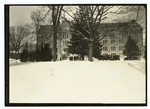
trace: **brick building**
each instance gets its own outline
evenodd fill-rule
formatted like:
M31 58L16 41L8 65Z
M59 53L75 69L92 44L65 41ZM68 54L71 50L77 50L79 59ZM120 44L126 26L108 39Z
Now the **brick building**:
M104 55L120 55L121 57L123 56L123 52L124 46L126 43L127 39L129 35L136 41L141 51L143 51L143 28L134 20L130 21L132 22L116 23L101 23L99 26L99 30L101 34L102 31L104 35L105 34L106 37L102 40L103 42L103 48L101 54ZM67 54L68 49L66 45L71 37L71 35L69 32L69 25L68 23L63 21L63 22L60 23L60 26L59 31L57 37L57 54L59 58L60 56L61 58L62 54ZM45 43L49 43L51 48L53 47L52 44L53 44L52 31L52 25L41 25L37 43L40 47L40 45ZM109 31L105 31L103 30L111 30Z

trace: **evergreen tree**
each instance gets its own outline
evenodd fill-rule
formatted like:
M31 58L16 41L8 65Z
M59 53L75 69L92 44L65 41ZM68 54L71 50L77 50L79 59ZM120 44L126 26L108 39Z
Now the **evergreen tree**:
M136 42L130 37L132 36L129 36L124 48L123 53L126 57L127 55L127 58L132 59L132 58L136 58L140 55L140 51L138 46Z
M30 62L34 62L35 60L35 52L33 51L31 51L28 53L29 59Z
M21 54L20 61L23 62L27 62L28 60L28 56L29 58L28 53L28 43L26 42L23 52Z
M44 58L44 44L41 44L41 49L39 53L40 59L42 62Z
M93 57L94 57L98 59L100 59L102 48L103 44L102 46L102 42L99 42L98 38L99 40L98 36L97 38L95 38L93 45L94 46L93 49Z
M42 59L40 60L45 61L51 61L53 57L52 54L52 52L48 43L46 43L43 48L42 50L41 48Z
M39 49L37 48L35 52L35 56L36 62L39 62L41 60L40 53L41 53Z

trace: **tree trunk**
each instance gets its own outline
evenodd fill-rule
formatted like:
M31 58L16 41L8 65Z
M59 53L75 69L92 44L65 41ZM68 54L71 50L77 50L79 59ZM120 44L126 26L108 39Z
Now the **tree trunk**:
M93 60L93 44L91 42L89 45L89 57L88 59L91 63Z
M53 36L53 61L56 61L57 58L56 54L57 56L57 30L55 28Z
M58 39L59 42L58 42L58 50L57 50L58 57L57 57L58 59L61 60L61 39L60 38ZM59 36L60 37L60 36Z

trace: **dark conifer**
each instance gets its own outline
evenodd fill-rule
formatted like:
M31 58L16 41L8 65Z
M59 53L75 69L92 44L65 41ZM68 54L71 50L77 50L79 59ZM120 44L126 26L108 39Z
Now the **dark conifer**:
M124 55L127 56L128 59L134 59L135 57L135 59L139 57L140 56L140 52L139 48L137 44L131 37L132 36L129 36L125 45L123 52Z

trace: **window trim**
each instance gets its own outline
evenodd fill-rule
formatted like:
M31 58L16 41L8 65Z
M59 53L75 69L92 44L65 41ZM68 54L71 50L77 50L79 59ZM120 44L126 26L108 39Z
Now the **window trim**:
M112 51L115 51L116 49L116 47L117 46L111 46L111 52ZM112 50L113 47L115 48L114 50Z
M108 43L108 40L106 38L104 41L103 39L103 44L106 44ZM104 43L104 42L105 42L106 43Z
M103 51L108 51L108 47L107 46L106 47L103 47ZM104 49L104 48L107 48L107 49Z
M119 39L119 43L123 43L123 39ZM120 40L121 40L121 41L120 42Z
M111 39L111 45L112 44L115 44L116 40L115 39ZM112 42L113 40L115 42L113 43Z

